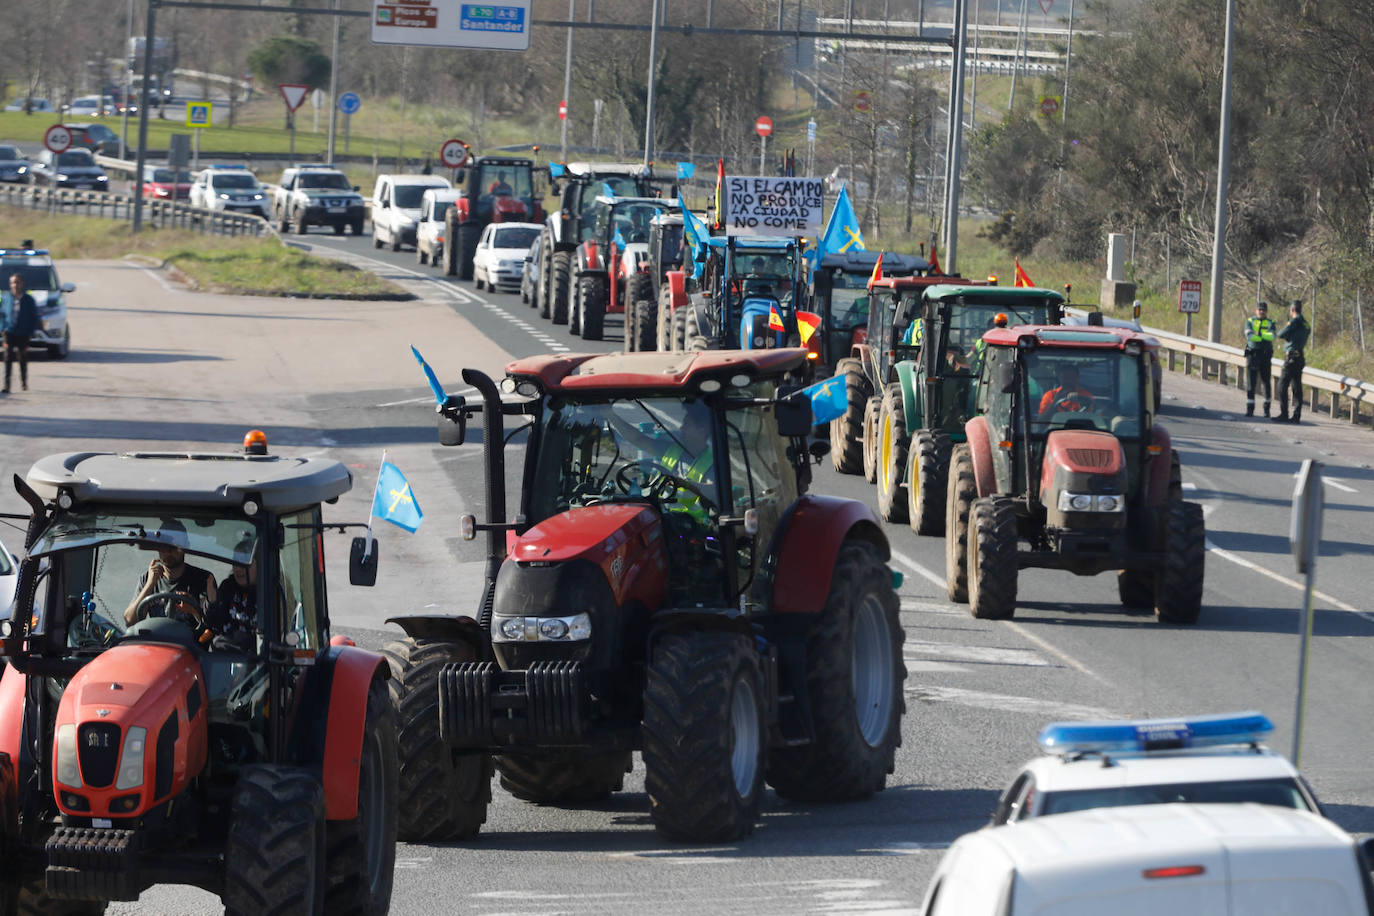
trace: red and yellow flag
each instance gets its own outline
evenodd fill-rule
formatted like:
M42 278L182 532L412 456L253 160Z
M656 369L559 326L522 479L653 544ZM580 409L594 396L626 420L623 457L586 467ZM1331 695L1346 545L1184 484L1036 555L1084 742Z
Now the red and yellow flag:
M867 289L871 291L873 287L878 281L882 279L882 272L883 252L881 252L877 260L876 260L874 268L867 285Z
M725 176L725 172L723 164L723 158L718 158L717 177L717 182L715 194L715 228L719 229L724 225L723 220L723 188Z
M943 273L939 261L935 243L932 241L930 249L930 256L929 260L930 266L930 273L933 275L939 275Z
M807 311L799 310L796 314L801 345L806 346L811 338L815 333L820 323L820 316Z
M1019 263L1019 259L1015 259L1015 268L1014 287L1032 287L1035 285L1024 270Z
M782 318L776 306L771 306L770 310L768 326L771 331L783 331L785 328Z

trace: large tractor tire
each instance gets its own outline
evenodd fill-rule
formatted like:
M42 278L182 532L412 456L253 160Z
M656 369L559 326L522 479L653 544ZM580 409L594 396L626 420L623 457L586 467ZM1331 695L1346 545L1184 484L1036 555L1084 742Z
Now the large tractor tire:
M383 651L392 671L387 687L397 716L398 796L398 837L407 842L439 842L466 839L476 836L486 819L491 790L492 763L489 754L454 751L443 742L439 734L438 685L440 670L447 664L476 661L476 652L466 644L441 640L408 639L386 645Z
M764 790L766 734L763 685L753 638L747 635L720 631L669 632L657 639L647 671L642 732L646 790L650 796L652 820L663 835L688 842L731 842L752 833Z
M1166 528L1165 561L1162 570L1156 575L1154 603L1157 620L1162 623L1191 625L1197 623L1202 603L1205 566L1205 522L1201 505L1191 502L1177 501L1169 504Z
M368 692L358 786L358 810L354 819L343 822L330 822L327 829L327 889L324 912L349 916L384 916L389 910L392 891L397 825L398 768L396 714L383 681L375 680Z
M1170 461L1170 471L1166 495L1167 502L1171 503L1183 500L1183 490L1180 458L1178 452L1171 450Z
M107 905L106 901L58 899L49 896L43 876L17 888L8 888L1 892L6 899L0 899L0 913L22 916L100 916L106 911Z
M483 228L472 221L459 226L457 239L458 245L456 252L458 257L457 272L458 279L467 280L473 279L473 261Z
M766 779L782 797L803 801L835 801L862 798L884 788L886 776L894 771L896 749L901 745L901 719L905 709L902 686L906 676L902 647L905 636L899 617L898 599L892 587L892 575L876 546L852 539L841 546L825 608L807 636L807 684L817 739L808 745L772 751Z
M547 304L553 325L568 324L569 318L571 291L571 262L572 256L570 252L556 252L552 259L551 282L551 299Z
M575 337L579 337L581 333L581 318L583 302L583 297L585 290L581 278L574 278L570 292L570 302L568 310L568 332Z
M970 519L972 504L978 497L970 449L966 443L954 446L950 461L945 516L945 574L949 601L960 603L968 603L968 552Z
M1117 579L1119 598L1122 606L1128 608L1153 608L1155 595L1155 575L1147 570L1118 570Z
M989 497L976 500L973 504L969 529L968 563L968 595L971 614L976 618L999 620L1012 618L1015 612L1018 573L1016 557L1017 545L1017 522L1012 499L1003 497Z
M596 276L579 278L579 290L581 301L578 331L583 339L589 341L601 341L604 336L604 326L607 306L608 292L605 278Z
M881 397L873 395L866 401L862 421L862 453L863 472L866 482L876 483L878 471L878 456L877 441L879 417L881 406Z
M622 789L625 776L632 766L631 752L591 753L572 751L557 751L534 756L504 756L496 758L496 767L502 787L521 800L543 804L577 804L601 800Z
M656 330L655 301L653 287L653 279L648 273L636 272L627 279L625 290L626 316L625 347L627 351L646 351L653 350Z
M536 285L536 293L532 299L537 299L539 306L539 312L540 318L550 318L549 305L551 295L552 261L554 254L554 245L551 229L546 225L542 231L540 247L539 279Z
M894 383L885 388L880 405L877 438L877 500L879 516L885 521L901 523L907 521L907 505L904 484L908 452L911 440L907 430L901 385Z
M937 536L944 534L950 454L950 442L947 436L922 429L913 435L909 451L906 479L908 518L911 529L920 535Z
M656 323L656 343L658 352L668 352L672 350L672 330L675 313L672 307L671 291L666 282L660 290L655 317Z
M444 239L439 256L439 265L444 275L457 277L458 273L458 254L459 250L458 231L457 227L446 222L445 226Z
M845 474L859 474L863 469L863 417L865 406L873 392L859 360L852 358L843 358L836 363L835 374L844 378L847 400L846 413L830 422L831 455L834 468L837 472Z
M686 349L692 351L703 351L712 349L710 339L700 334L693 334L690 338L687 343Z
M672 337L672 352L682 352L687 349L687 307L683 306L673 311Z
M222 895L226 916L268 916L322 912L325 892L326 839L324 790L318 778L307 769L277 765L253 765L242 770L232 799L224 858L224 886Z

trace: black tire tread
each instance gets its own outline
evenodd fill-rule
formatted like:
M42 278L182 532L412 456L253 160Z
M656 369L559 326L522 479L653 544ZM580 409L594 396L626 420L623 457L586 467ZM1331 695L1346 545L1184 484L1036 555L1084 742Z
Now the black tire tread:
M551 280L552 300L548 305L553 325L568 324L569 314L571 282L571 252L560 251L553 254L552 261Z
M876 484L878 456L877 451L877 437L881 398L875 395L871 395L865 405L862 423L862 456L864 477L867 482Z
M904 480L907 468L907 456L911 441L906 425L903 393L900 383L891 383L883 390L875 448L878 478L876 482L878 514L885 521L899 523L907 521L907 503ZM882 430L891 425L891 449L889 461L884 461L879 445L882 440Z
M227 916L269 916L313 912L322 902L312 896L323 887L318 878L326 863L319 860L324 824L324 789L316 776L306 769L274 765L253 765L242 770L233 798L224 858L225 882L222 896Z
M592 754L574 751L560 751L543 754L537 757L512 755L497 757L495 763L502 787L518 799L541 804L575 804L603 800L623 788L624 778L633 760L629 751Z
M1197 623L1202 605L1206 552L1205 521L1201 504L1177 500L1169 504L1166 525L1165 563L1156 578L1155 603L1156 618L1162 623L1190 625Z
M603 339L605 318L608 298L605 279L598 276L585 276L578 279L578 290L581 304L579 310L577 332L585 341L599 341Z
M925 429L914 432L909 451L908 469L906 482L908 499L908 520L913 531L919 535L939 536L944 534L950 454L950 444L948 436Z
M969 598L970 612L975 618L996 620L1009 619L1014 615L1017 590L1017 575L1016 554L1018 537L1016 516L1011 499L1003 497L987 497L976 501L972 509L969 533Z
M873 391L860 361L850 357L837 361L835 374L844 378L846 388L847 406L846 413L830 422L830 434L832 463L836 472L844 474L860 474L863 470L863 416L866 404Z
M952 449L947 485L945 544L946 563L945 572L948 599L954 603L968 603L968 533L972 503L977 498L976 483L968 444L959 444Z

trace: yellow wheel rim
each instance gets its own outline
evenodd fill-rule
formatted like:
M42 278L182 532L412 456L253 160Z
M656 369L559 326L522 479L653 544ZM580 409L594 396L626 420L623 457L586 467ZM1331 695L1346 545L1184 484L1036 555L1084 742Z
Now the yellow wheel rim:
M884 492L890 490L890 467L892 447L891 422L891 415L885 415L881 421L880 442L880 459L879 480Z

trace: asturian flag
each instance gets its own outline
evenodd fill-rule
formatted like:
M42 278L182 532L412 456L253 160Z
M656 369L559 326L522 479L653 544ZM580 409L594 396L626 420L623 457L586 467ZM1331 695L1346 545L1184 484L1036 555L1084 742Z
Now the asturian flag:
M388 461L383 461L378 477L371 511L373 515L413 533L418 529L423 519L423 515L406 478L396 466Z
M835 376L802 390L810 398L814 424L826 424L843 415L847 409L848 401L844 376Z
M829 254L841 253L851 250L861 251L866 250L857 215L853 207L846 188L842 187L838 195L814 255L814 263L818 265L823 257Z

